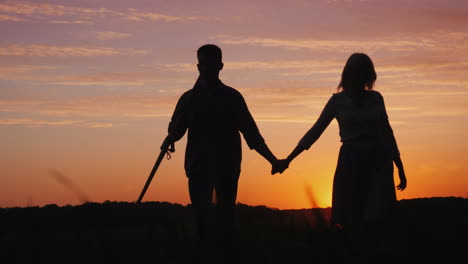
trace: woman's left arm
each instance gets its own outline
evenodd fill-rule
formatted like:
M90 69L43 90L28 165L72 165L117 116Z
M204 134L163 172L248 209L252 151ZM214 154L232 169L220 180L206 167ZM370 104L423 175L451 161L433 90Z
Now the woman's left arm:
M395 164L398 169L398 171L400 182L398 186L397 184L397 189L402 191L406 188L407 184L407 181L403 165L397 143L387 115L384 101L382 96L380 95L382 106L383 107L382 112L382 116L384 127L386 134L391 141L393 154L393 160Z
M394 162L398 169L399 178L400 182L398 186L397 184L397 189L402 191L406 188L407 184L407 181L405 173L402 162L400 156L396 156L395 158L394 156Z

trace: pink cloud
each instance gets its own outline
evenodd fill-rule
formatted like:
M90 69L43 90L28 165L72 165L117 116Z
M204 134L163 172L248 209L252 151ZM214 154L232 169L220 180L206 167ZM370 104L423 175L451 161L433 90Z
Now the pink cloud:
M149 51L140 49L120 49L109 47L78 46L66 46L44 45L16 45L0 46L0 55L8 56L34 56L45 57L49 56L58 57L85 57L104 56L127 55L144 55L149 53Z
M102 31L96 33L98 39L101 40L105 40L120 39L127 38L132 36L132 34L127 33L123 33L111 31Z
M0 14L0 21L11 21L18 22L25 21L27 20L16 16L7 15L3 14Z
M89 17L89 16L108 13L112 13L112 11L106 8L89 8L73 7L61 5L53 4L31 2L21 1L7 1L0 4L0 12L11 13L23 15L33 15L35 14L51 16L53 15L60 16L72 15L83 16Z
M92 25L96 23L92 21L80 20L52 20L47 22L54 24L77 24Z

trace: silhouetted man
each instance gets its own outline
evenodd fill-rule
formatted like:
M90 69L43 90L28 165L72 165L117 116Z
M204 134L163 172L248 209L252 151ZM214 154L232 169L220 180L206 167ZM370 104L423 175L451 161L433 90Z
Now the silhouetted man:
M188 136L185 159L185 169L188 180L190 199L194 210L197 223L197 234L200 239L205 239L207 235L209 209L212 204L212 195L215 190L217 214L217 238L231 239L234 226L235 206L238 184L241 168L241 140L239 132L241 132L250 149L254 149L273 165L278 161L266 145L246 104L243 97L237 90L223 84L219 78L219 73L223 67L221 48L215 45L208 44L199 48L197 52L199 76L193 88L184 93L180 98L173 114L168 130L169 134L160 148L164 150L172 143L181 139L188 129Z

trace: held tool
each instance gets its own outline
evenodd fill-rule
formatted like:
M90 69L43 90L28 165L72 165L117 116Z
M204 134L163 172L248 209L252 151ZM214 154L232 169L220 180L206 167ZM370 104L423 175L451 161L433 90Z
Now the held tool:
M139 204L140 204L142 199L145 194L145 193L151 182L154 175L163 159L166 153L167 155L167 159L170 159L171 157L170 153L176 152L175 151L174 143L171 143L168 149L162 149L154 165L150 174L142 191L140 194L138 199L136 203Z

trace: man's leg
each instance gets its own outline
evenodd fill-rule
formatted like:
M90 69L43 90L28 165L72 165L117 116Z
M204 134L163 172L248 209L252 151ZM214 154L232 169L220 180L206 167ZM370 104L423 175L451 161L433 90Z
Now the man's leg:
M205 240L208 238L209 230L209 218L210 210L212 203L213 184L209 183L206 179L199 179L202 177L189 177L188 186L189 184L189 192L190 198L194 213L196 226L196 232L197 238L201 240Z
M217 226L217 235L219 239L226 241L232 241L235 227L235 207L237 194L238 180L236 179L230 179L226 180L220 181L215 184L216 200Z

